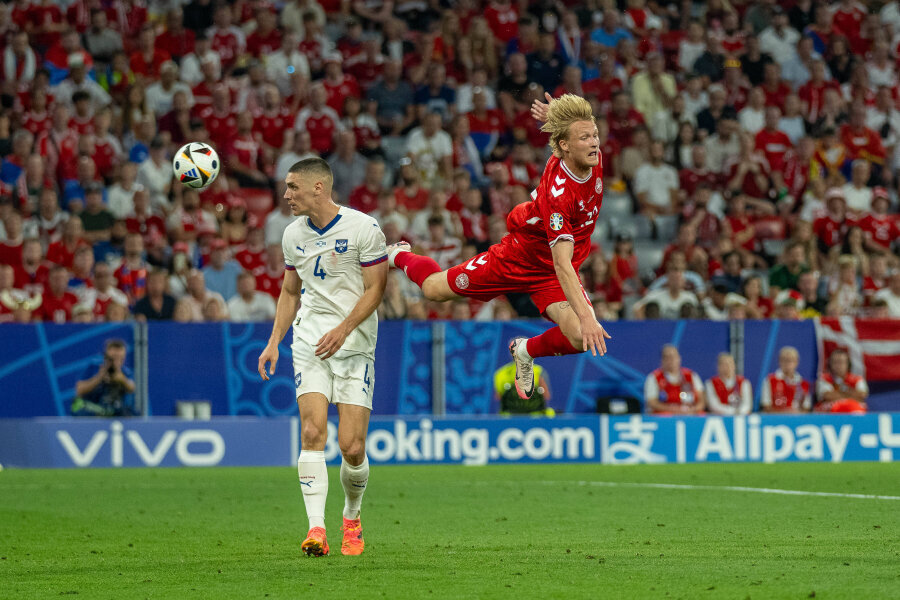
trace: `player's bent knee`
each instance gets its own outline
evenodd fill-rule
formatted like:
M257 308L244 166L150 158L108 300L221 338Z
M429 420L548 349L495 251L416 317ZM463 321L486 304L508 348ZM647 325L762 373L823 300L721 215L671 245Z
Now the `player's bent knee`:
M313 450L322 450L325 446L327 438L327 425L324 429L316 423L312 422L306 422L302 424L301 433L302 449Z
M455 295L449 287L447 280L447 276L446 272L440 272L430 275L423 283L422 288L423 294L426 299L434 301L445 301L453 298Z
M349 463L356 465L361 464L365 456L365 444L364 440L358 439L351 439L353 440L341 441L340 444L340 449L342 454Z

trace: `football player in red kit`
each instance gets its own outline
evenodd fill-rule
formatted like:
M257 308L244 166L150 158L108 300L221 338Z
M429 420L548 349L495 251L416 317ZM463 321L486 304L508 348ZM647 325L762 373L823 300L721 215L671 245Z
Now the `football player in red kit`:
M516 388L522 398L531 397L534 387L533 360L538 357L580 353L589 350L595 355L607 353L605 338L611 337L598 322L578 276L578 270L590 252L590 242L602 201L603 187L598 132L590 104L583 98L568 94L554 100L547 94L548 104L536 102L531 113L543 123L541 130L550 134L550 146L554 154L548 161L537 189L532 192L532 201L515 206L507 218L508 235L484 252L443 272L434 259L413 254L405 241L389 247L389 264L400 269L422 289L426 298L437 301L447 301L462 296L485 301L509 292L528 292L540 313L559 325L533 338L515 338L508 346L516 364Z

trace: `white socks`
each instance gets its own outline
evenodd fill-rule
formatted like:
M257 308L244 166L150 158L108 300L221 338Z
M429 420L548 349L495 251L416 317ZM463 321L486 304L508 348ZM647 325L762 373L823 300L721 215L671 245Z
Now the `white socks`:
M328 478L325 460L323 451L316 451L302 450L298 459L298 473L309 523L310 529L317 527L325 527L324 513L328 487ZM365 462L366 472L368 472L368 466Z
M359 518L361 502L366 488L369 475L369 464L367 455L359 466L352 466L343 459L340 472L341 483L345 493L345 505L343 513L344 518L351 519L355 519Z

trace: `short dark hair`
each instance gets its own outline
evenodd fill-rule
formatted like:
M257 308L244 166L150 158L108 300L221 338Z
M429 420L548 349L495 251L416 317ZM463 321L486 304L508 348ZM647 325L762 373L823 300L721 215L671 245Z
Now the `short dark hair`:
M288 173L294 173L300 175L304 175L311 174L323 176L333 180L333 174L330 165L323 159L319 157L311 157L300 161L291 166Z

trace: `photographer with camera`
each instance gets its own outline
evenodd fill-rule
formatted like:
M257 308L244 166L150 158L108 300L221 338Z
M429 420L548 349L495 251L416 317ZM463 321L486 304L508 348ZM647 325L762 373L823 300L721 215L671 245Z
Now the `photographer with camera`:
M82 379L76 382L76 397L71 406L71 415L76 416L94 416L117 417L136 415L133 395L135 388L130 369L124 365L127 351L125 341L116 339L106 341L103 357L99 365L93 364L88 367Z

